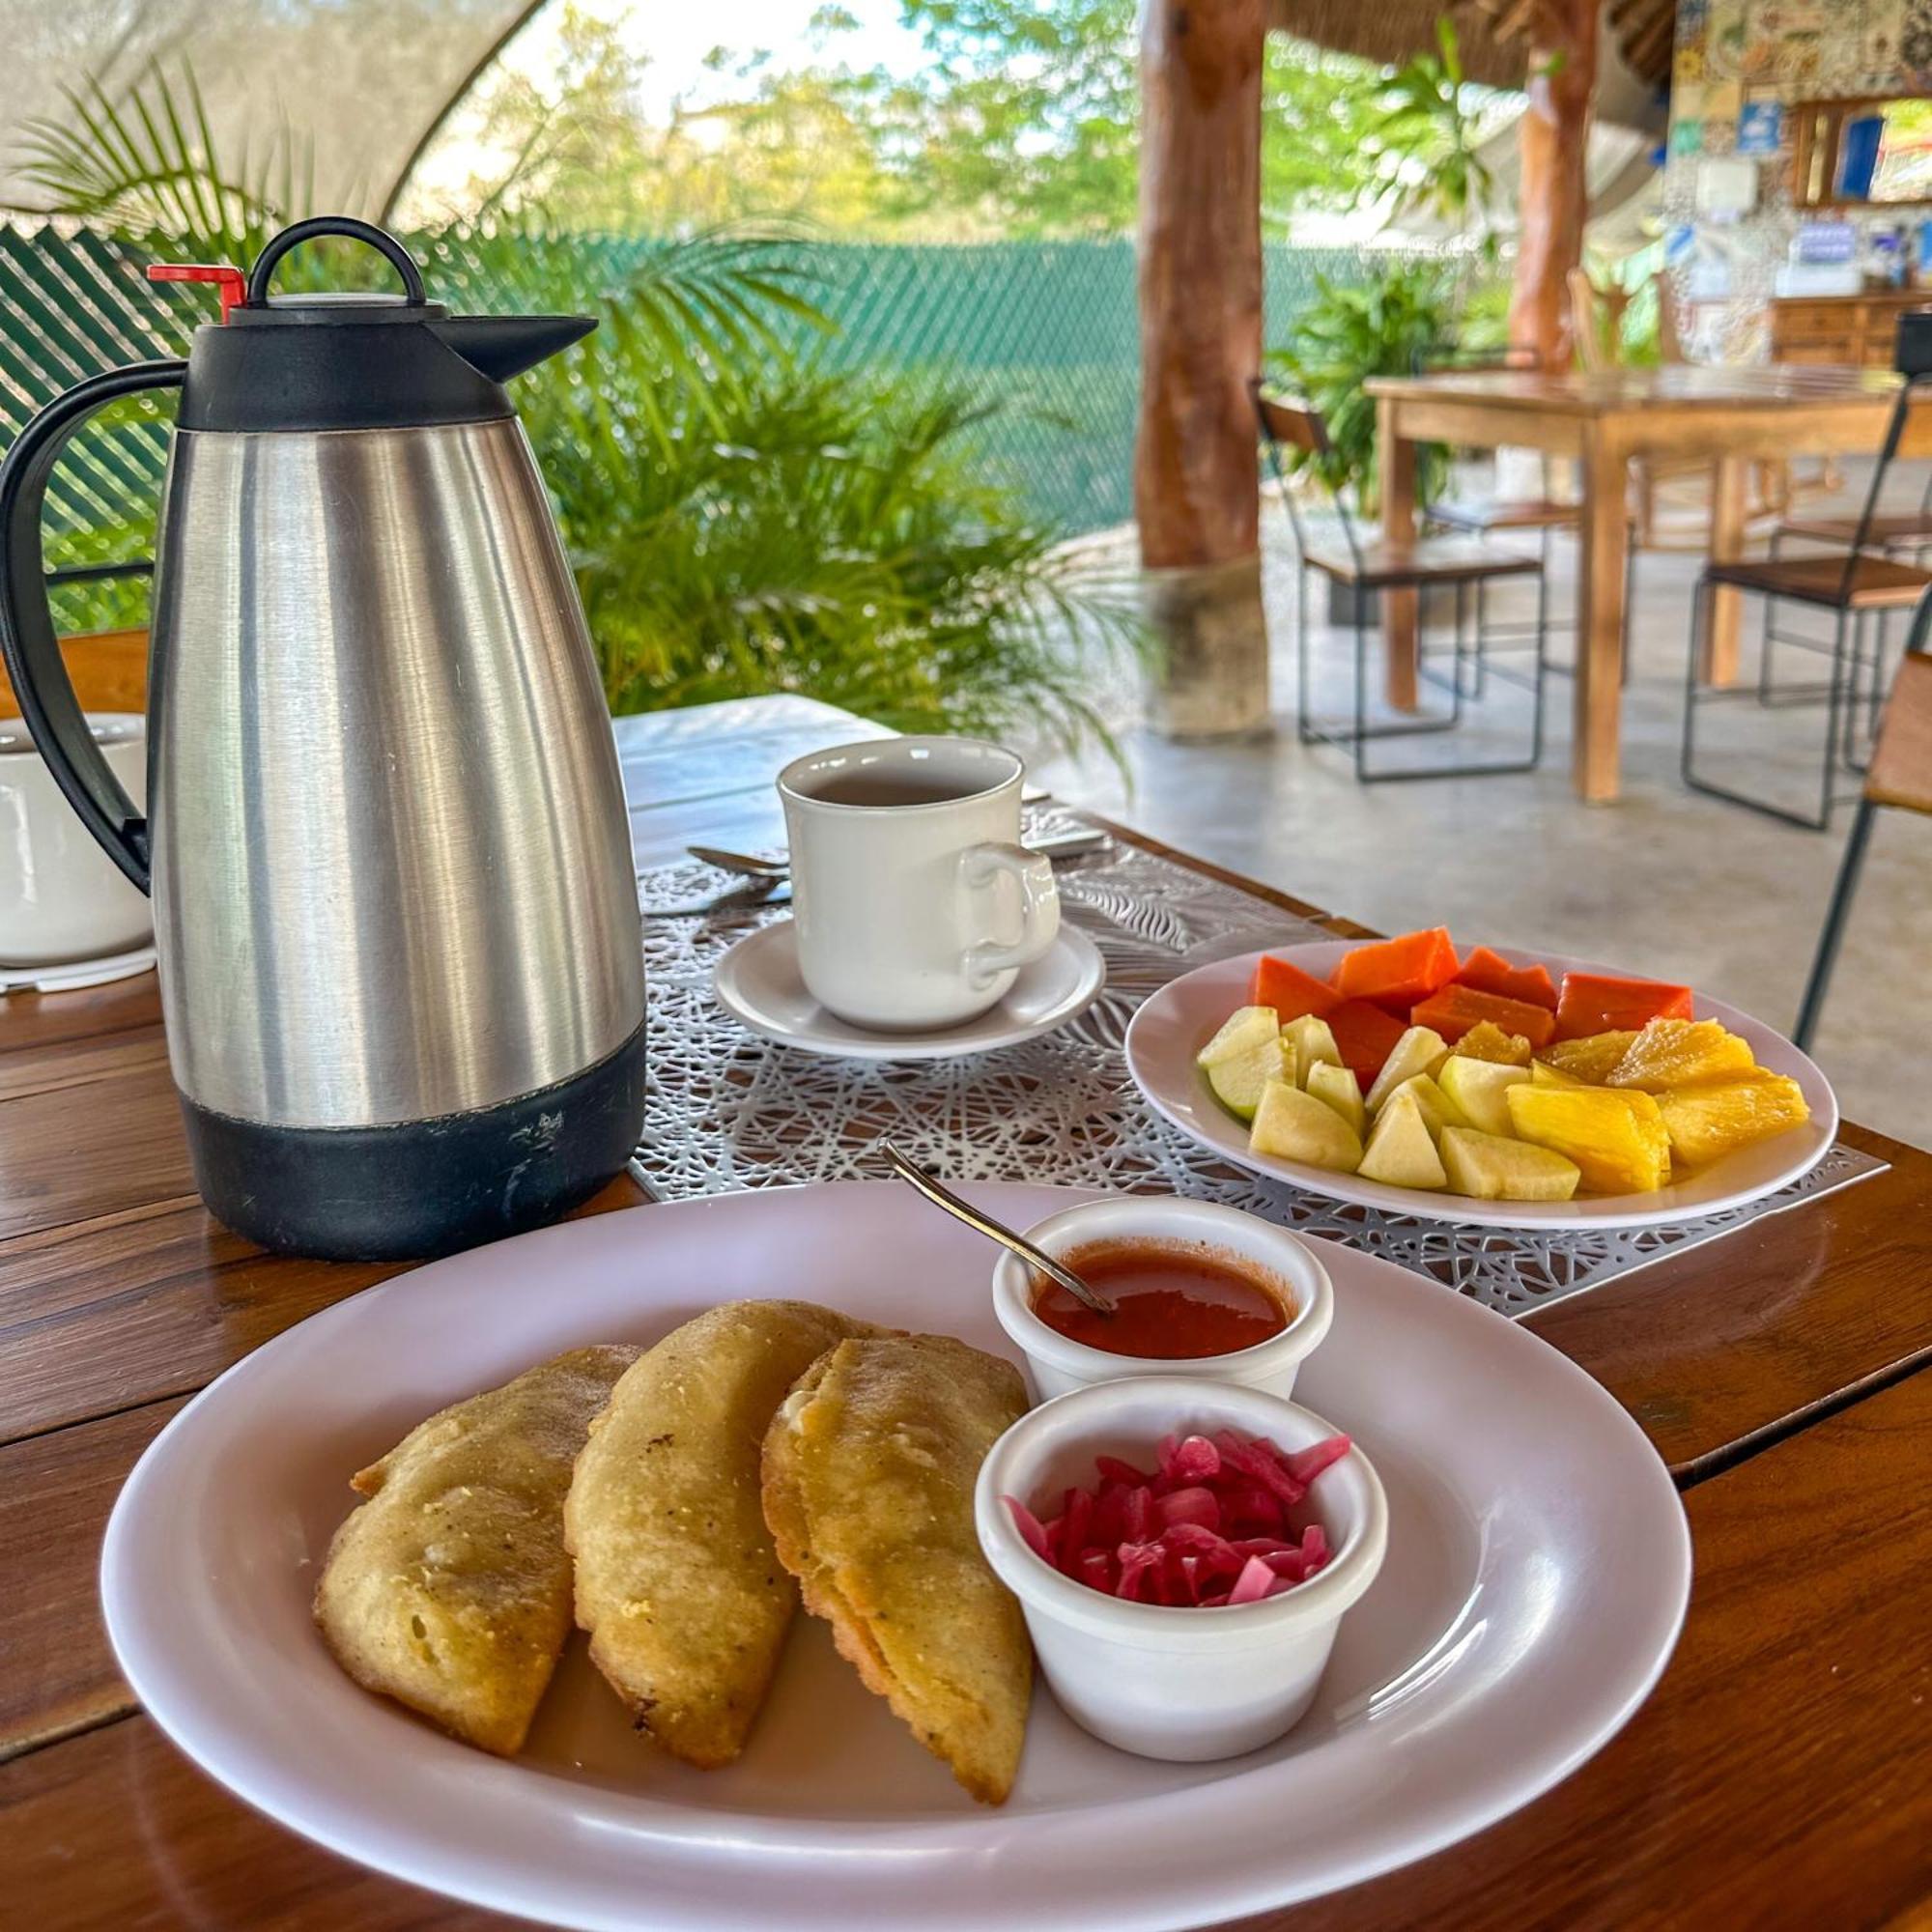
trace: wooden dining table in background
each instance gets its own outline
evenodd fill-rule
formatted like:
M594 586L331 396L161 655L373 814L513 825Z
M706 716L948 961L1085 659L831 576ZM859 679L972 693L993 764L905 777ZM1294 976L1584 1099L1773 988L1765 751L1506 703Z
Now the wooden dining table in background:
M1932 1489L1923 1472L1932 1421L1932 1155L1854 1126L1845 1139L1891 1163L1887 1171L1532 1314L1525 1325L1586 1368L1637 1418L1681 1487L1695 1541L1696 1582L1681 1647L1646 1704L1598 1757L1513 1818L1403 1871L1250 1923L1290 1932L1412 1932L1413 1927L1535 1928L1903 1926L1932 1906ZM44 1932L190 1926L198 1932L481 1932L509 1922L348 1863L259 1816L195 1769L141 1712L115 1667L99 1615L95 1573L107 1512L132 1463L184 1404L226 1367L293 1324L398 1270L266 1255L213 1224L191 1191L152 976L64 996L15 996L0 1006L0 1918ZM770 776L797 752L878 729L808 700L776 698L620 723L639 866L676 859L692 838L752 849L782 839ZM1355 935L1364 929L1268 888L1239 880L1265 904ZM582 1211L666 1212L622 1179ZM1226 880L1220 867L1169 851L1166 856Z
M1673 364L1654 369L1564 373L1496 370L1372 379L1366 386L1378 403L1383 533L1394 544L1413 540L1417 514L1417 444L1434 441L1477 448L1524 447L1577 462L1580 477L1573 782L1584 800L1608 801L1618 796L1630 465L1640 457L1710 457L1713 469L1708 554L1719 561L1743 554L1750 465L1801 455L1876 453L1901 380L1889 371L1792 365L1737 368ZM1418 616L1414 591L1384 593L1389 702L1408 710L1417 703ZM1714 604L1704 672L1719 685L1735 678L1741 618L1741 593L1719 588ZM1901 454L1932 455L1932 432L1914 421ZM1683 615L1684 650L1690 650L1689 600Z

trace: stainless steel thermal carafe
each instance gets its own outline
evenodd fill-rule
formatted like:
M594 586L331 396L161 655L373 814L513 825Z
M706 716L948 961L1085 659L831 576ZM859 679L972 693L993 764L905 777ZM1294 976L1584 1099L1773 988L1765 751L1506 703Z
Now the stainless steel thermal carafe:
M395 239L361 222L326 217L288 229L266 247L223 323L198 329L187 359L111 372L72 388L27 426L0 469L0 644L34 737L75 809L130 878L153 893L167 1039L202 1194L224 1222L270 1246L322 1256L399 1257L440 1252L553 1218L622 1169L642 1113L644 987L637 897L617 758L580 601L528 444L501 384L591 328L579 317L453 317L427 301L417 266ZM148 818L139 817L88 735L55 641L44 590L39 523L47 475L71 432L114 397L179 384L182 395L159 525L152 632ZM383 250L403 277L405 296L268 296L272 269L290 247L317 234L351 234Z

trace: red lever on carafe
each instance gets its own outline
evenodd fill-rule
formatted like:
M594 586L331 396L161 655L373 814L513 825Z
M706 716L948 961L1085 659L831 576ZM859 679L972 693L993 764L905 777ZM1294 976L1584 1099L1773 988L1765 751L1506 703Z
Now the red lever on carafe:
M151 264L146 270L147 278L155 282L177 281L213 283L217 286L220 305L220 321L225 325L233 307L245 301L246 284L242 272L234 267L223 265Z

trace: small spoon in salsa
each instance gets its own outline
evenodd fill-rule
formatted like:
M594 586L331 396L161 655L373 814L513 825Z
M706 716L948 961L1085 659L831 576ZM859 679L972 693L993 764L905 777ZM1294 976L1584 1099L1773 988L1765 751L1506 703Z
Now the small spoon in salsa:
M886 1141L879 1142L881 1153L895 1174L928 1200L980 1234L1005 1246L1024 1262L1056 1282L1095 1317L1111 1319L1117 1313L1115 1301L1092 1288L1082 1277L1006 1226L975 1208Z

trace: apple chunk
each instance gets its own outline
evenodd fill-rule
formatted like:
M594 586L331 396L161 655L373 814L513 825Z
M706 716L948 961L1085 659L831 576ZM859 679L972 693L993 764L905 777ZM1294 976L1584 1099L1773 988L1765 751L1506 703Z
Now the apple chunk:
M1384 1099L1382 1112L1406 1094L1414 1099L1433 1140L1447 1126L1465 1126L1471 1123L1463 1111L1435 1080L1425 1074L1417 1074L1403 1082Z
M1251 1128L1250 1149L1254 1152L1342 1172L1353 1172L1361 1160L1362 1149L1358 1135L1333 1107L1279 1078L1266 1082Z
M1446 1185L1447 1176L1416 1094L1405 1088L1392 1095L1378 1115L1358 1169L1363 1178L1401 1187L1438 1189Z
M1452 1054L1436 1077L1440 1089L1477 1129L1494 1136L1509 1137L1513 1131L1505 1094L1508 1087L1532 1081L1529 1067Z
M1246 1052L1217 1060L1206 1067L1206 1076L1219 1102L1238 1120L1252 1121L1267 1080L1293 1078L1293 1062L1279 1034L1270 1031Z
M1366 1097L1366 1106L1371 1115L1377 1114L1390 1094L1406 1080L1418 1074L1434 1075L1448 1054L1449 1048L1437 1033L1429 1027L1411 1026L1402 1034L1377 1076Z
M1264 1039L1279 1038L1280 1029L1275 1009L1267 1007L1250 1006L1236 1009L1197 1055L1197 1065L1205 1070L1224 1061L1235 1060L1251 1051Z
M1300 1087L1309 1088L1312 1069L1321 1065L1340 1066L1344 1064L1330 1026L1325 1019L1310 1014L1294 1019L1282 1029L1282 1039L1293 1055L1295 1071L1292 1076Z
M1359 1137L1366 1128L1366 1111L1359 1081L1353 1070L1346 1066L1319 1061L1309 1067L1306 1082L1306 1093L1335 1108Z
M1577 1165L1553 1151L1470 1128L1449 1128L1442 1134L1440 1151L1449 1184L1455 1192L1475 1199L1533 1201L1566 1201L1574 1196L1581 1176Z

